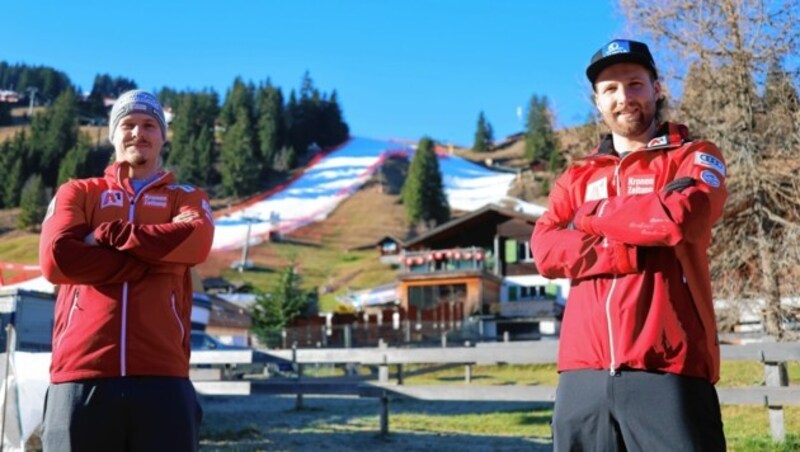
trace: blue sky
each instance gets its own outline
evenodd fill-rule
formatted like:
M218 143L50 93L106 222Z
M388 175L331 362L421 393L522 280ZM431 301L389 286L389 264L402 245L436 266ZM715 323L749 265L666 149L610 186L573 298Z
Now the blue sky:
M134 79L141 88L214 89L223 95L237 75L257 83L269 78L285 92L297 87L306 69L322 92L336 89L352 134L363 137L416 139L426 134L442 141L471 146L479 111L484 111L498 138L522 130L525 108L532 94L547 96L561 126L584 122L591 109L588 84L583 72L592 52L614 37L623 36L624 25L611 0L596 1L470 0L347 1L301 0L269 1L245 0L176 2L143 0L134 2L87 1L36 1L4 2L0 42L0 61L53 66L67 73L73 82L88 91L97 72ZM523 109L522 122L517 115L518 107Z

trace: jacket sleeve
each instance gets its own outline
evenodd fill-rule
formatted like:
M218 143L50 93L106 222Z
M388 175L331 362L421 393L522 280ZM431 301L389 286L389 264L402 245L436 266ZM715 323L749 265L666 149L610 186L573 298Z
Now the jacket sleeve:
M193 211L199 214L197 219L185 223L137 224L123 220L102 223L94 231L95 240L100 245L124 252L150 263L163 264L195 265L204 262L210 252L214 231L213 219L207 196L202 190L193 189L188 192L180 191L177 208L174 215L189 211Z
M637 251L636 247L579 231L567 229L577 207L569 195L569 171L558 179L550 193L548 210L536 223L531 239L531 248L538 271L544 276L550 278L564 278L577 279L606 274L613 275L635 273L637 269Z
M89 285L110 284L139 280L148 272L148 265L138 259L115 250L84 244L84 238L93 230L88 223L85 209L87 192L74 182L65 184L60 188L51 202L46 216L43 222L39 248L39 261L43 274L47 280L55 284L85 284Z
M708 239L710 228L721 215L727 195L725 184L726 168L722 155L718 148L710 142L700 142L690 146L681 158L676 172L670 180L663 181L664 185L672 180L682 177L693 177L697 184L680 191L665 192L659 191L643 195L620 196L599 202L590 214L583 217L576 227L586 233L637 246L674 246L684 241L692 243Z

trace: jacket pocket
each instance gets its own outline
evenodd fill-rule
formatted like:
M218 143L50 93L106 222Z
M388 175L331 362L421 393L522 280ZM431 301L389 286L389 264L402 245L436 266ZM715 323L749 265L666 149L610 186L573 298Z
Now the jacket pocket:
M73 295L72 300L67 317L66 323L60 335L59 335L54 348L59 348L64 338L69 331L72 324L73 318L75 311L80 309L80 306L78 304L78 300L80 292L78 289L75 289Z
M172 313L177 324L180 332L180 339L182 343L185 336L185 328L178 313L176 303L176 298L175 291L172 291L171 294L170 301Z

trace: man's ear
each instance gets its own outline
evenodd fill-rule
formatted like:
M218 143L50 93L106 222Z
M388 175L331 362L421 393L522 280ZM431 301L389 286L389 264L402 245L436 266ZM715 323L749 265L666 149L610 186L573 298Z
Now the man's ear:
M663 95L663 91L662 86L660 80L657 79L653 81L653 84L656 96L656 99L661 99Z

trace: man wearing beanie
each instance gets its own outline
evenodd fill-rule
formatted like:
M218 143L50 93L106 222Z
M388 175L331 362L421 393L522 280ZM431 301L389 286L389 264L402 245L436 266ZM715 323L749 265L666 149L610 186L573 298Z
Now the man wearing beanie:
M59 287L55 311L50 385L46 396L42 440L45 451L192 451L198 448L198 431L202 413L188 375L189 365L192 295L190 268L204 261L210 250L213 234L213 223L207 196L201 189L176 183L174 174L161 168L161 152L166 139L166 124L162 107L151 93L134 89L121 95L111 109L109 137L114 147L115 158L102 177L69 181L60 187L49 208L42 226L39 259L44 276Z
M551 189L548 211L537 221L530 243L538 270L548 278L570 278L572 283L561 329L558 361L559 381L553 418L554 450L725 451L725 444L719 403L714 385L718 380L720 358L707 255L712 226L721 215L727 194L725 186L726 168L721 151L711 142L691 139L686 126L662 121L663 95L658 73L647 44L617 38L593 54L586 72L593 89L595 104L611 134L603 138L592 153L565 170Z

